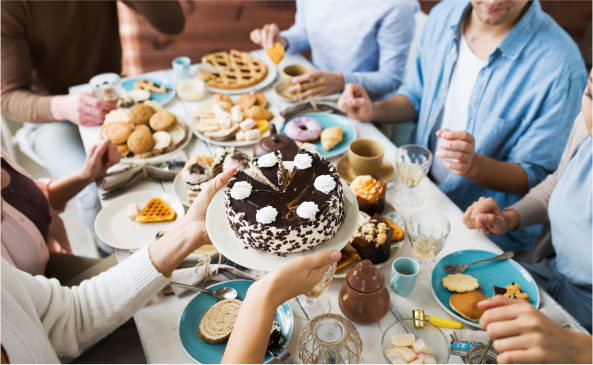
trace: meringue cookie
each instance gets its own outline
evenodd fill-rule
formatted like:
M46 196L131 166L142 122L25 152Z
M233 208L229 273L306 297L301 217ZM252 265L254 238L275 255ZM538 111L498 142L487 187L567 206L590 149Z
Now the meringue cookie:
M232 189L231 190L231 197L234 199L241 200L246 198L250 196L252 189L252 185L248 182L242 181L234 184Z
M258 162L258 166L261 167L271 167L277 164L278 162L278 158L274 152L272 152L267 154L260 157L259 156Z
M298 169L306 169L311 167L312 165L312 157L308 154L304 153L306 154L297 154L294 159L294 166Z
M256 219L258 223L264 224L268 224L274 222L276 217L278 213L276 209L270 206L267 206L257 211L256 215Z
M302 219L303 218L311 220L315 220L317 212L319 212L319 209L317 205L313 202L304 202L300 204L296 211L298 216L299 215Z
M314 182L314 187L318 190L326 194L328 194L336 187L336 183L333 177L329 175L321 175L316 178Z

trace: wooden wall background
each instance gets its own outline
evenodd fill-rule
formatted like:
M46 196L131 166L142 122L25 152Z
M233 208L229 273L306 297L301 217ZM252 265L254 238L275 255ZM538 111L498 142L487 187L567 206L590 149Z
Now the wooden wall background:
M290 0L278 1L180 0L186 16L186 24L184 32L177 36L164 36L155 31L147 21L120 2L118 3L123 51L124 75L131 76L150 71L171 68L171 62L175 57L188 56L196 64L204 54L232 48L245 51L254 50L255 46L249 39L250 31L267 23L274 22L282 29L288 29L294 22L295 2ZM572 36L576 43L582 46L583 38L586 32L591 33L592 1L552 1L542 0L542 8L549 14ZM426 14L439 1L430 1L420 0L422 9Z

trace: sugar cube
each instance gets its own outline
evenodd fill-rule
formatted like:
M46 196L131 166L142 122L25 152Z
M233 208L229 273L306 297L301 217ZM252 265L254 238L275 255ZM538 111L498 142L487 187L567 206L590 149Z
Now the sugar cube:
M407 347L396 347L395 350L396 351L408 362L415 360L417 358L417 354L409 348Z
M409 334L404 334L392 336L391 339L391 344L394 346L399 347L403 347L413 345L416 340L415 339L415 334L411 334L407 333Z
M420 354L419 356L418 354L418 359L422 359L424 364L437 364L437 362L434 356L426 354Z
M420 339L414 343L413 346L414 351L418 354L422 353L431 355L434 354L434 348L428 343L424 340Z

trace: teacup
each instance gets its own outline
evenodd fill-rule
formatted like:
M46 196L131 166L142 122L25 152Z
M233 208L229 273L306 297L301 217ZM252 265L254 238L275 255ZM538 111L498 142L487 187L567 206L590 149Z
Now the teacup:
M414 260L407 257L400 257L392 263L390 286L395 292L402 296L408 295L412 290L415 284L419 271L419 264Z
M375 141L370 139L358 139L350 143L348 150L348 158L350 166L356 175L370 175L375 173L381 166L384 154L384 147Z
M311 72L311 68L307 66L299 64L294 64L285 67L282 71L282 77L283 85L285 89L285 93L292 95L294 94L288 91L288 87L293 86L292 79L295 77L303 75ZM297 94L301 92L301 84L296 84L297 88Z

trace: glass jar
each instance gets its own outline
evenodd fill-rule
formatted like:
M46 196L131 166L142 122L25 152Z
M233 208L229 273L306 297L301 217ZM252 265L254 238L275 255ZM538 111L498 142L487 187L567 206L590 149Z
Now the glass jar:
M478 364L484 352L486 345L481 345L479 346L475 346L470 349L466 358L465 363L468 364ZM494 348L490 347L483 360L481 364L497 364L497 358L499 354Z

